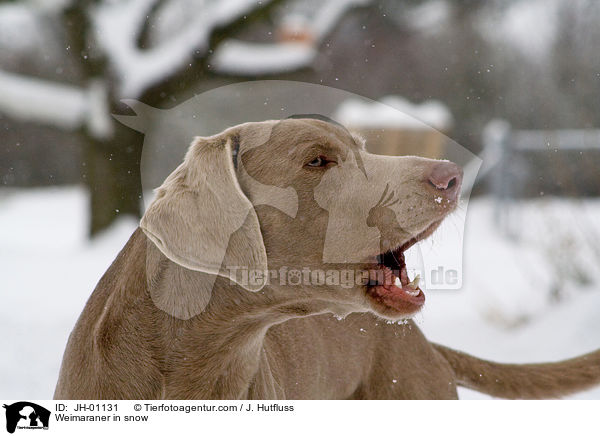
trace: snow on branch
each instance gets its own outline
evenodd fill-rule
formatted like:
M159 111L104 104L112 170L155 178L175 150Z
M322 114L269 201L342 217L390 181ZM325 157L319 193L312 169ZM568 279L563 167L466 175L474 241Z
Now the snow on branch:
M107 118L108 110L106 100L106 87L100 82L93 82L89 89L85 89L5 72L0 70L0 112L5 113L15 119L40 123L68 130L75 130L83 126L87 127L92 135L99 138L105 137L110 134L110 122Z
M317 54L317 50L310 45L292 42L275 44L260 44L236 40L228 40L217 50L211 61L216 71L231 74L241 74L256 75L280 72L290 72L302 68L311 63Z
M106 55L119 80L119 95L130 98L136 98L147 88L174 73L188 62L194 53L203 54L208 50L210 36L214 29L232 22L251 11L268 3L271 0L205 0L190 19L188 25L154 48L142 49L138 47L137 40L148 16L158 0L125 0L120 2L106 1L92 10L91 17L96 39Z
M274 74L296 70L311 65L318 52L318 47L333 30L336 25L347 11L352 8L369 4L372 0L327 0L309 17L300 17L305 30L310 35L304 42L254 43L241 41L232 39L224 41L216 50L214 55L210 59L215 71L228 74L243 75ZM286 18L292 18L291 14Z

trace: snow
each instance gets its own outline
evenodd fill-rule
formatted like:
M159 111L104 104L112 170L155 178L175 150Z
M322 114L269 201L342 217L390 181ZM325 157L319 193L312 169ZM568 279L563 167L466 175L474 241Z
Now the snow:
M414 6L404 13L403 22L415 30L428 34L436 34L440 30L451 15L451 10L447 0L430 0Z
M520 238L513 241L501 236L493 224L494 204L489 198L470 200L465 231L463 290L444 291L426 290L427 302L424 311L414 319L429 339L485 358L508 362L533 362L571 357L600 347L600 277L596 238L600 233L600 200L545 199L516 204L509 215L521 228ZM82 187L0 190L0 299L0 348L4 351L0 360L0 398L51 398L68 335L95 285L137 226L136 219L122 219L92 242L87 240L87 195ZM556 271L554 245L564 250L562 261L572 259L566 266L580 266L588 275L588 282L581 282L571 270ZM431 239L421 243L452 253L454 247L440 246L440 233L456 233L456 223L452 216ZM563 298L558 301L552 299L552 290L562 275ZM600 399L600 387L577 395L573 398ZM490 398L462 388L460 398Z
M87 105L86 93L79 88L71 86L0 71L0 112L8 113L12 117L29 121L55 125L59 127L72 130L77 128L84 122Z
M73 0L30 0L18 2L0 2L0 50L2 61L5 61L11 57L19 58L36 57L47 57L59 48L55 38L55 31L49 19L61 12Z
M9 50L14 53L25 51L30 49L40 42L43 35L39 34L40 21L39 17L32 8L22 4L13 4L9 3L0 5L0 46L3 50Z
M244 74L255 75L286 72L294 71L310 64L317 54L317 50L311 46L303 43L296 43L292 42L275 44L264 44L247 42L235 40L226 40L211 59L214 69L222 73L233 74Z
M237 75L272 74L287 72L310 66L318 54L318 47L347 11L352 8L369 4L372 0L330 0L323 2L316 2L308 3L315 8L307 8L303 2L290 3L290 10L282 18L282 22L290 24L294 27L299 24L307 27L307 31L311 37L310 42L251 43L232 39L225 40L216 50L214 55L210 59L210 63L217 72Z
M0 111L16 119L50 125L69 130L75 130L84 125L90 128L90 132L96 137L101 138L110 135L112 125L109 117L106 85L100 80L90 82L88 89L6 72L0 70Z
M566 3L559 0L515 0L510 2L490 2L474 15L474 23L480 35L492 44L502 44L515 49L531 59L543 60L550 55L558 33L560 7ZM430 0L405 8L401 8L397 18L401 23L425 36L438 36L451 25L453 16L452 3L445 0ZM571 2L574 9L580 8L585 11L588 6L588 0L579 0Z
M54 126L63 129L74 130L87 125L91 134L98 138L103 138L110 135L112 125L109 116L106 85L100 80L91 81L87 89L30 76L25 76L0 70L0 113L5 113L15 119ZM61 9L68 5L68 0L32 0L27 2L0 5L0 50L3 60L7 61L6 68L10 68L10 59L28 58L35 63L61 56L65 49L56 40L52 23Z
M7 69L16 66L26 59L29 65L36 65L43 69L43 65L47 63L49 59L57 58L63 54L65 49L56 38L56 29L54 22L68 0L30 0L17 2L0 2L0 66Z
M137 45L137 37L156 0L125 0L121 2L105 2L94 8L91 15L96 39L106 54L120 81L119 88L119 95L129 98L136 98L145 90L178 70L195 56L203 55L208 49L210 35L214 29L231 22L252 10L265 4L268 0L203 0L190 13L188 24L182 28L174 29L168 38L147 49L140 49ZM178 6L177 1L172 4Z
M463 286L460 291L429 291L425 310L415 319L430 340L492 360L510 362L532 362L565 359L600 348L600 257L596 251L597 237L600 233L600 200L544 199L515 204L510 211L511 222L520 227L517 239L511 240L501 235L493 223L494 204L491 199L471 199L465 228ZM589 398L600 399L600 387L589 392L577 394L573 398ZM484 395L461 389L461 398L489 398ZM575 267L582 269L589 275L584 281L571 270ZM558 286L562 297L557 301L554 294ZM562 257L557 260L557 251L562 251ZM441 232L452 231L442 226Z
M518 0L510 4L500 15L494 14L483 18L479 24L481 35L492 43L504 42L517 49L525 55L534 59L542 59L550 54L557 34L558 26L558 12L561 2L557 0Z
M51 399L67 338L94 286L127 240L136 225L132 219L121 220L107 232L91 243L87 242L87 195L82 188L50 188L25 191L0 190L0 272L2 279L0 286L0 326L3 330L0 340L0 346L3 351L0 360L0 398Z
M338 109L335 118L345 125L357 128L361 127L370 128L384 128L427 129L431 127L440 130L446 130L451 127L453 121L451 113L444 104L436 100L427 100L420 104L414 104L399 96L385 96L378 102L367 102L363 100L351 99L344 102Z
M547 54L552 47L557 30L557 16L558 2L545 0L523 1L522 0L512 5L507 11L502 23L498 30L500 34L504 34L508 41L523 50L525 54L533 56L539 55L540 53Z

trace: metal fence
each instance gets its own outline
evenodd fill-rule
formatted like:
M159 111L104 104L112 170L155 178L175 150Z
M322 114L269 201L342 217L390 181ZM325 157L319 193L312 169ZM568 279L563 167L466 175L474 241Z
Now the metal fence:
M483 134L483 150L479 157L483 160L478 179L485 182L494 199L494 219L499 230L507 236L518 237L510 222L511 207L517 199L543 197L547 195L575 198L586 196L596 196L600 194L600 129L523 130L512 129L507 121L495 120L487 124Z

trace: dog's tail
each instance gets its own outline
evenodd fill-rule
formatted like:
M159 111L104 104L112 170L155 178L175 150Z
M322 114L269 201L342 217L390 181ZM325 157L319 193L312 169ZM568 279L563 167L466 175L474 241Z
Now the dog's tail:
M600 383L600 350L571 359L552 363L528 364L502 364L484 360L448 348L437 344L433 344L435 348L449 363L453 369L458 385L497 397L512 399L530 399L557 398L594 387Z

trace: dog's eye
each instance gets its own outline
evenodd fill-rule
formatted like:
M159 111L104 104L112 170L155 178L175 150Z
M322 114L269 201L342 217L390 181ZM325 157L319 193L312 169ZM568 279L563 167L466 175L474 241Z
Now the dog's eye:
M324 157L320 156L307 163L307 166L314 167L322 167L326 166L328 162Z

